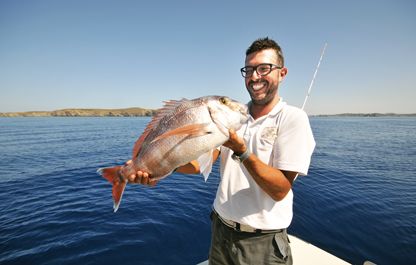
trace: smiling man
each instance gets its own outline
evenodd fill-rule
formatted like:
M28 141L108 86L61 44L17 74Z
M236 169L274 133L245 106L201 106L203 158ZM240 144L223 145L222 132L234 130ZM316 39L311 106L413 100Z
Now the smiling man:
M246 52L245 66L240 70L251 98L249 105L250 118L237 133L230 132L230 138L221 149L221 180L214 203L212 218L212 239L209 260L210 264L292 264L292 257L286 230L292 219L293 194L291 188L296 176L307 174L315 143L307 115L304 111L286 104L279 95L279 86L288 72L284 64L282 50L276 42L266 37L253 42Z

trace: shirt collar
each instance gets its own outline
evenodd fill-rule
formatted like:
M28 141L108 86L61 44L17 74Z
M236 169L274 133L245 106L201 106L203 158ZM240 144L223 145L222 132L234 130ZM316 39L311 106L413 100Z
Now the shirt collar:
M286 104L286 102L284 102L282 96L281 98L280 96L279 101L268 114L267 116L274 116L278 114L283 108Z
M282 97L280 97L278 102L268 114L260 118L261 119L267 117L276 116L283 108L286 104L286 102L284 102ZM247 103L247 107L250 108L251 102L251 101ZM250 113L250 117L253 121L254 120L251 115Z

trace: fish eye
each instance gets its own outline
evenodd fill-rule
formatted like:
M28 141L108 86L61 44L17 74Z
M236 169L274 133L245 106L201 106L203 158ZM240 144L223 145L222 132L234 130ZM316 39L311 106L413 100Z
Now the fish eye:
M221 97L219 100L222 104L227 105L229 103L229 99L226 97Z

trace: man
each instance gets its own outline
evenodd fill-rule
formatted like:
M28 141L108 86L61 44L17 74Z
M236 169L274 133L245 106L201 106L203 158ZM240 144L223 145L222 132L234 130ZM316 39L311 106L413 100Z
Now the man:
M284 60L281 49L276 42L267 37L253 42L246 52L245 66L241 70L251 100L248 105L250 117L238 132L230 131L230 139L220 148L221 160L221 179L213 206L212 221L212 234L209 264L292 264L292 258L286 230L292 219L293 194L291 188L296 176L307 174L315 143L306 112L288 105L279 97L278 88L288 71L284 64ZM147 174L139 171L136 175L131 176L130 181L145 184L151 184ZM178 169L177 172L194 173L200 171L197 162L192 162ZM215 152L215 159L220 152Z

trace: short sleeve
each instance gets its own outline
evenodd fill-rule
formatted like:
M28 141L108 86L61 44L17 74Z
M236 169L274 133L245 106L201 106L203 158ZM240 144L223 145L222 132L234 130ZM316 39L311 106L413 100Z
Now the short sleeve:
M273 155L273 166L281 170L297 172L301 175L307 175L313 151L315 147L315 142L307 114L304 111L294 107L290 107L285 109L282 115L276 140L274 144Z

